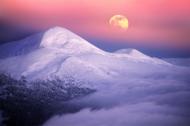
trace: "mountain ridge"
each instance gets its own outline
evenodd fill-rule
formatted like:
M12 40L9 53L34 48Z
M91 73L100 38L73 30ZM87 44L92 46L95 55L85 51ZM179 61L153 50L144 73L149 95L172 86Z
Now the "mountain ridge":
M0 62L0 71L4 71L11 74L14 77L18 78L24 75L28 80L43 79L50 79L56 76L61 78L66 75L74 76L79 79L87 79L88 81L107 80L112 80L110 79L131 75L128 73L134 74L139 76L143 76L143 72L152 72L157 70L165 66L170 66L170 64L164 61L144 55L144 54L136 50L132 49L128 49L128 54L112 53L106 52L98 48L90 43L79 36L64 28L59 27L55 27L48 30L44 33L37 34L20 41L7 44L0 46L0 55L1 53ZM142 72L138 72L140 69ZM148 58L141 58L146 57Z

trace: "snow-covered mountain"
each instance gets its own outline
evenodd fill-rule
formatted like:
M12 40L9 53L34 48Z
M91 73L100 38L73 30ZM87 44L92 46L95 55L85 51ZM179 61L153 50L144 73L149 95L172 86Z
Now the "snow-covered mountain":
M190 91L189 84L190 68L187 64L186 67L175 65L181 63L188 63L186 60L178 62L174 59L160 59L146 55L135 49L123 49L112 53L104 51L91 44L82 38L66 29L59 27L55 27L43 32L39 33L22 40L8 43L0 46L0 72L7 72L17 79L24 75L29 81L26 85L20 84L24 80L16 81L9 77L10 84L7 83L7 79L3 74L1 78L2 82L0 92L4 93L8 102L8 108L13 107L17 113L22 109L26 117L30 114L28 121L22 115L20 119L27 123L36 122L36 117L50 113L54 115L54 111L59 115L52 118L43 125L50 126L54 125L59 126L65 125L70 126L79 126L90 125L94 126L101 125L111 125L119 126L134 125L134 126L143 124L146 125L152 124L162 126L171 126L189 124L189 103ZM45 83L30 82L30 80L41 79L53 79L57 75L63 82L59 80L59 84L66 82L72 86L71 80L64 80L64 77L72 76L76 78L77 88L73 88L68 90L61 88L65 85L57 85L54 80ZM69 100L64 107L62 98L67 97L80 96L90 90L95 92L87 96ZM71 106L71 108L81 108L81 111L60 116L63 110L67 109L67 106ZM31 108L35 115L25 111ZM15 115L15 111L11 108L8 112ZM81 85L87 86L90 88L80 88ZM33 107L37 107L37 114ZM90 111L95 108L99 108L95 111ZM23 103L28 107L23 107ZM82 84L77 82L81 80ZM53 105L51 109L51 101ZM42 120L40 116L40 124ZM24 101L22 104L22 97ZM21 109L19 106L21 103ZM61 97L61 99L56 99Z
M162 60L157 58L153 58L146 55L134 49L125 49L117 51L113 53L106 52L96 47L80 37L66 29L59 27L55 27L46 31L29 37L20 41L12 42L0 46L0 71L10 73L14 77L19 78L22 76L26 76L28 80L41 79L50 79L55 76L62 77L66 75L70 75L83 80L93 81L104 80L109 80L115 78L125 77L134 75L139 76L144 76L144 73L152 74L154 72L159 70L159 72L165 72L169 69L173 68L173 65Z
M11 74L16 77L24 76L28 77L32 79L41 78L41 77L45 78L56 75L57 73L62 74L60 70L65 68L69 63L68 70L70 66L71 67L75 67L73 65L78 64L76 70L84 66L84 69L90 69L95 66L93 66L77 58L77 57L81 55L98 54L103 55L103 51L97 48L78 36L67 30L59 27L55 27L44 32L27 38L21 41L13 42L0 46L0 54L1 58L0 63L1 71L5 71ZM63 64L64 62L64 66L62 66ZM82 70L79 71L82 72Z

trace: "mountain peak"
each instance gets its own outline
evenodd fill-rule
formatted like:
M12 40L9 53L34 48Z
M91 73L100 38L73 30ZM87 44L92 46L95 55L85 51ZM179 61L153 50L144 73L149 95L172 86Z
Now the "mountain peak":
M137 50L132 48L128 48L126 49L122 49L115 51L115 53L122 54L126 54L131 56L141 58L139 57L143 58L147 58L148 56Z
M104 51L98 48L87 41L76 34L64 28L56 26L56 27L51 28L43 33L43 35L42 39L40 43L40 47L45 48L55 48L63 50L64 52L71 53L82 53L86 52L93 53L104 53Z
M51 28L44 32L43 35L40 45L40 47L61 47L65 45L69 40L78 39L76 40L81 40L85 41L77 35L66 29L61 27L56 26L56 27Z

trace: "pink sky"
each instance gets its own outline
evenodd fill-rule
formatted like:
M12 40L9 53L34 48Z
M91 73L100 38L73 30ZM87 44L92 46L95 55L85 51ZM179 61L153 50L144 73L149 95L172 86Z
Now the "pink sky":
M190 47L190 0L1 0L0 7L0 19L10 23L21 25L27 27L39 29L57 25L62 26L68 28L72 31L76 32L89 37L100 38L108 40L115 40L119 42L128 41L153 45L159 45L170 46L176 48L183 48ZM111 27L108 23L111 16L116 14L120 14L127 17L129 21L129 28L127 31L117 30Z

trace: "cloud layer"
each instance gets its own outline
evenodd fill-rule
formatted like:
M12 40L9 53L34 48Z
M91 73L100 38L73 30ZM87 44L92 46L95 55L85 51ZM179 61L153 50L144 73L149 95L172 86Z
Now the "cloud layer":
M69 126L140 126L138 125L145 126L149 125L154 126L177 126L181 125L182 126L186 126L190 123L189 118L181 116L177 114L174 114L174 112L178 113L175 108L168 106L163 106L157 105L153 103L139 103L141 104L137 104L127 105L121 106L110 109L104 109L96 111L92 111L88 109L83 110L80 112L72 115L72 114L61 117L62 116L56 116L50 120L44 125L47 126L51 126L53 125L60 126L64 125Z
M64 125L69 126L140 126L138 125L145 126L189 126L190 122L190 108L189 110L190 102L189 100L190 96L190 81L189 77L188 67L180 67L180 69L172 69L169 73L155 72L155 74L145 76L141 77L132 77L124 79L122 82L115 82L107 85L95 94L85 98L73 101L72 104L80 105L84 107L84 109L77 113L73 114L61 115L57 115L53 117L44 124L44 126L51 126L53 125L60 126Z

